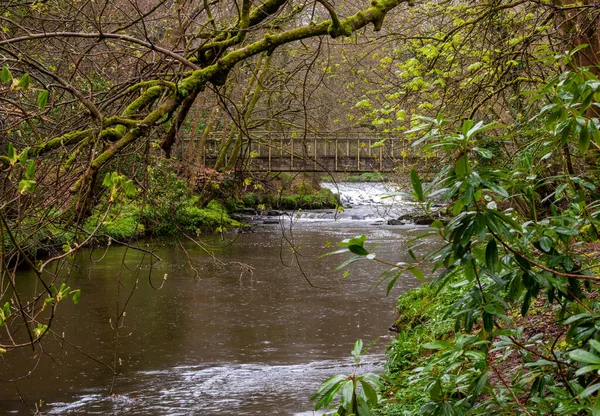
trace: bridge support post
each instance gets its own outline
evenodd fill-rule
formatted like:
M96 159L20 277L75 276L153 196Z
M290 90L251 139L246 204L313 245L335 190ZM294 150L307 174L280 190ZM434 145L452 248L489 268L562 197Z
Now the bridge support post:
M357 139L357 171L360 171L360 143L361 145L360 140L361 139Z
M338 139L336 136L335 141L335 170L337 173L338 169Z
M314 142L314 169L316 172L317 168L317 139L315 135Z

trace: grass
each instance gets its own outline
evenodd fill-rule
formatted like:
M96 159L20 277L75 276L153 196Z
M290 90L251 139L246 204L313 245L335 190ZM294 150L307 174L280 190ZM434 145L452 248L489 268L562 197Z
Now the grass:
M384 378L386 389L384 393L384 400L377 411L377 415L411 415L418 414L420 409L428 400L429 396L422 385L413 383L412 377L416 368L425 365L431 357L431 350L425 349L424 345L437 339L448 339L453 335L454 319L446 317L446 312L453 303L463 296L463 290L447 286L439 293L429 283L405 293L397 299L397 306L398 318L394 325L398 333L395 338L388 347L386 367Z

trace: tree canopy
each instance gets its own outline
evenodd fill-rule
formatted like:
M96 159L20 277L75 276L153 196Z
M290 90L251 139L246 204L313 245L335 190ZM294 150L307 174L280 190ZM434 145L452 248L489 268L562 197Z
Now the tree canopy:
M232 172L246 156L243 145L259 128L303 135L308 131L361 129L400 136L423 163L411 167L412 199L428 213L441 197L452 219L433 222L428 234L438 236L443 245L429 254L409 265L388 263L370 253L364 236L341 243L343 250L362 258L392 266L382 277L390 289L403 272L423 279L420 267L432 263L439 287L449 287L461 295L447 310L455 322L453 344L440 339L426 345L435 352L412 380L429 396L421 414L485 413L497 408L528 414L539 406L550 413L575 414L600 406L598 376L600 346L597 260L580 249L599 239L598 152L600 148L599 98L600 8L599 0L484 0L330 2L185 0L7 1L0 3L0 147L2 274L10 277L0 291L0 323L24 329L0 344L0 352L37 345L47 333L61 298L79 299L80 293L66 284L56 287L58 272L43 274L87 244L123 195L147 194L151 186L163 192L167 177L148 179L154 167L174 155L177 145L190 183L201 170ZM524 341L511 311L526 317L535 301L545 302L561 329L534 348ZM498 350L510 357L511 348L530 358L511 387L495 367ZM42 289L30 300L21 300L15 282L17 267L23 263L35 271ZM328 405L343 384L348 413L357 406L356 384L341 378L320 391L319 405ZM42 226L70 236L68 243L36 263ZM221 135L214 166L201 166L206 140L212 133ZM162 200L185 193L178 186ZM80 224L92 216L96 222L89 229ZM187 133L198 137L198 141L182 142ZM425 168L432 157L437 163L428 173ZM356 343L356 362L363 346Z

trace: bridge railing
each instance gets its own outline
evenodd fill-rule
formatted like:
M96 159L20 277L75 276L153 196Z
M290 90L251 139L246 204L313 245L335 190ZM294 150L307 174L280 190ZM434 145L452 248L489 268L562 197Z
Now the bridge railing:
M388 171L408 157L410 145L405 139L388 135L376 135L368 136L364 133L334 133L314 135L306 135L292 134L285 136L267 132L263 133L253 133L251 139L243 138L243 153L249 162L247 167L251 170L286 171L342 171L349 172ZM212 137L206 140L203 152L203 159L205 166L212 166L221 146L222 139ZM183 141L196 140L193 138L187 138ZM184 143L182 147L187 148Z

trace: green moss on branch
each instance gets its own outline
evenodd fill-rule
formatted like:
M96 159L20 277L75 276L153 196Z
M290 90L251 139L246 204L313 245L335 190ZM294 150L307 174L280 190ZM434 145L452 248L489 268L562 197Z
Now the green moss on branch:
M38 156L60 147L76 144L84 140L89 137L93 134L93 129L87 129L78 131L67 133L63 135L52 139L42 144L34 146L29 153L32 157Z

